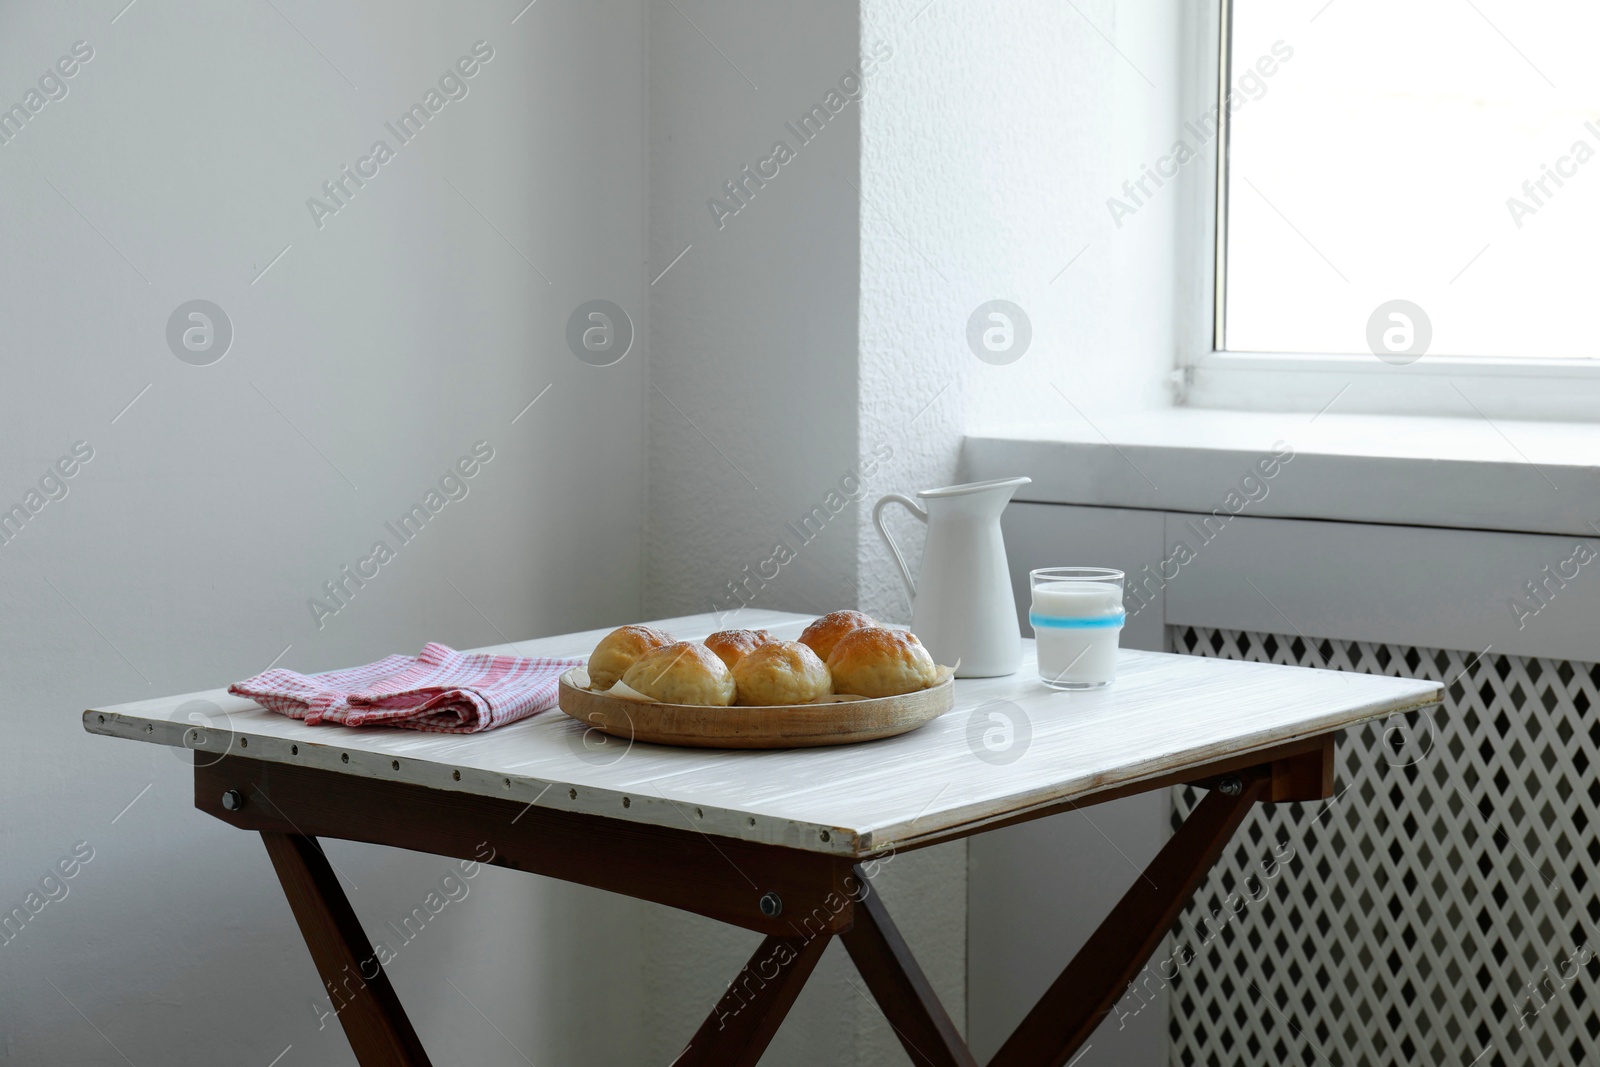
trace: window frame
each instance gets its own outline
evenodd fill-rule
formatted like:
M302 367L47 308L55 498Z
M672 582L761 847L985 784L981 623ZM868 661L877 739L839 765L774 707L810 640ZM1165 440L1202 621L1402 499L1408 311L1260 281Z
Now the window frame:
M1182 115L1193 118L1218 107L1219 134L1203 150L1193 181L1186 183L1177 229L1177 365L1173 377L1178 405L1198 408L1448 416L1600 422L1600 359L1426 356L1411 365L1395 366L1366 353L1297 354L1228 351L1222 345L1225 320L1227 185L1224 179L1232 123L1224 101L1231 78L1232 0L1184 5L1184 68L1180 73Z

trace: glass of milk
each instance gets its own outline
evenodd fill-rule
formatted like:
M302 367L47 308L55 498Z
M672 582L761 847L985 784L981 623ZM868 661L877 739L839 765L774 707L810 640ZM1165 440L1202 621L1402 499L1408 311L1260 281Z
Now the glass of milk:
M1124 621L1124 572L1115 569L1078 567L1054 567L1030 571L1032 597L1029 618L1035 632L1040 675L1045 684L1063 690L1091 689L1109 685L1115 678L1115 667L1120 634Z

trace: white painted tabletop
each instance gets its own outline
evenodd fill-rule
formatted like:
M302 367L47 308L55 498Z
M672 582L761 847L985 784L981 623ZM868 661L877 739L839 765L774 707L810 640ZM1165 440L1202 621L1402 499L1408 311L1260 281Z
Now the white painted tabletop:
M220 689L88 710L82 721L91 733L328 770L357 777L404 782L653 824L834 854L869 856L914 841L935 840L1032 809L1435 703L1443 691L1437 683L1286 666L1122 650L1115 685L1092 692L1057 692L1039 683L1031 640L1018 674L995 679L959 679L954 710L908 735L855 745L778 751L712 751L610 741L556 710L477 735L445 735L382 727L307 726ZM607 629L481 649L529 655L586 657ZM723 623L795 637L811 617L746 610ZM712 614L651 623L685 639L699 639L721 626Z

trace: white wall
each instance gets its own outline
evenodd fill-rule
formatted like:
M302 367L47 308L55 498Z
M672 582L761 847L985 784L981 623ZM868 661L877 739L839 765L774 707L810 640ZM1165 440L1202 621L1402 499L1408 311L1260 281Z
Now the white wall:
M651 14L651 278L693 245L652 287L650 608L656 615L737 604L727 588L785 543L797 551L769 585L745 587L756 605L820 611L855 602L889 620L910 616L894 567L858 505L845 506L820 537L802 546L785 527L823 500L844 474L876 466L860 493L866 499L957 479L961 436L992 421L1083 419L1052 387L1064 389L1088 416L1106 407L1151 407L1167 400L1159 378L1172 361L1172 220L1177 197L1159 200L1117 231L1103 202L1175 125L1176 75L1152 87L1095 30L1113 35L1141 69L1176 71L1176 4L1009 4L997 9L896 0L832 3L776 12L721 1L690 6ZM958 1018L965 1019L965 847L900 857L885 893ZM782 1063L831 1011L851 1020L805 1062L894 1062L893 1038L861 997L842 987L836 952L778 1039ZM859 104L853 103L734 215L717 219L705 202L782 140L798 143L784 125L821 99L858 57L875 59ZM703 960L650 979L677 999L650 999L667 1014L699 1012L749 950L748 938L688 917L665 925L667 940L719 946ZM966 320L979 303L998 297L1021 303L1034 323L1033 348L1012 366L980 362L966 343Z
M1096 0L1067 5L1034 0L996 5L926 4L925 0L863 0L863 45L892 40L897 53L879 90L863 106L862 165L861 438L864 446L886 440L896 451L886 479L902 493L963 480L962 436L994 425L1090 423L1108 412L1162 407L1170 401L1162 377L1173 364L1175 219L1181 200L1170 186L1118 229L1104 202L1170 143L1176 119L1179 6L1171 0ZM971 839L967 953L969 1037L980 1058L992 1053L1130 880L1118 851L1146 860L1161 840L1160 799L1148 796L1096 809L1091 817L1066 816ZM1014 363L996 365L979 359L967 341L967 320L979 305L997 298L1020 305L1032 325L1032 343ZM887 617L909 618L909 604L892 560L869 523L857 529L863 608ZM1100 1034L1087 1062L1155 1064L1161 1055L1161 1019L1152 1011L1132 1034ZM891 511L909 559L919 559L922 528ZM1032 565L1069 563L1062 544ZM939 885L957 885L961 877L946 870Z
M666 4L652 9L650 32L651 130L650 279L694 246L651 287L652 367L648 598L651 615L737 609L742 599L727 586L763 569L775 578L763 585L751 579L741 596L755 605L818 613L857 604L857 547L863 510L853 500L889 490L877 435L859 426L857 312L861 239L859 103L840 91L840 80L861 63L860 15L853 1L762 8L718 0L680 5L696 25ZM646 936L647 1029L657 1038L653 1059L664 1062L676 1053L758 942L754 935L660 908ZM863 993L841 944L833 945L764 1060L777 1065L906 1063L893 1032ZM895 857L878 880L887 900L957 1019L964 1015L964 848ZM779 139L795 152L763 188L747 183L748 203L719 220L707 205L746 166L771 157ZM836 90L834 114L806 144L789 128ZM864 100L897 74L893 60L865 78ZM763 567L782 543L794 558Z
M1117 229L1104 203L1176 129L1178 5L1168 0L1103 0L1065 5L1036 0L993 6L927 4L922 0L864 0L862 40L894 42L892 72L863 107L862 320L862 437L890 440L897 454L890 479L904 492L960 479L961 437L989 426L1093 421L1101 412L1159 407L1169 400L1161 375L1173 364L1174 187ZM979 305L997 298L1020 305L1032 324L1032 344L1008 366L982 362L968 345L967 322ZM860 532L863 600L873 611L910 613L890 557L869 525ZM908 555L919 555L921 530L905 524Z
M649 603L657 615L736 609L742 602L727 585L756 573L781 541L796 553L764 588L753 578L741 595L758 606L823 612L855 600L851 513L813 525L809 544L790 530L858 465L856 337L859 153L858 105L846 106L806 145L789 129L858 63L855 4L837 0L800 7L760 6L716 0L687 5L695 24L668 4L652 9L650 54L651 124L650 227L651 326ZM738 207L723 186L769 157L780 139L796 153L763 188L747 182L748 200L736 215L717 218L707 204L713 197Z
M79 39L95 55L0 153L0 348L7 404L0 430L0 502L13 503L77 440L90 441L95 456L0 554L0 698L7 734L0 785L0 910L10 910L77 841L89 841L95 857L0 955L0 1060L21 1065L122 1063L198 1063L267 1063L293 1044L284 1066L354 1062L336 1025L319 1033L309 1004L318 982L259 842L193 812L188 769L167 751L86 737L77 716L87 706L212 686L281 663L314 670L416 649L430 637L466 647L633 618L641 610L645 316L643 15L640 5L543 0L512 25L518 4L277 4L137 3L116 18L122 2L0 6L0 99L9 105ZM521 1062L443 977L448 977L536 1063L627 1062L636 1053L634 910L603 896L492 870L401 954L391 972L437 1062ZM319 231L304 203L481 38L495 49L463 100L451 102ZM478 440L491 441L496 458L320 631L306 604ZM374 934L434 889L449 864L439 859L337 844L329 852L359 888L349 895ZM580 364L563 342L568 312L593 296L621 303L639 327L635 352L607 370ZM164 324L177 304L200 296L222 305L237 330L231 351L213 366L186 366L167 349ZM547 384L552 390L513 426L512 417Z
M339 1032L315 1029L315 976L258 844L192 813L187 770L170 755L83 736L78 708L242 678L273 661L318 670L441 639L463 645L736 604L730 589L787 544L795 553L768 585L743 587L758 606L820 611L856 602L891 619L909 611L856 501L955 478L961 433L1018 413L1053 419L1055 382L1081 405L1153 405L1170 351L1168 204L1113 232L1102 201L1147 149L1140 132L1170 109L1088 24L1092 20L1150 73L1167 68L1165 4L1010 5L996 12L894 0L758 8L723 0L667 5L475 2L439 9L276 0L277 6L63 4L0 11L0 103L22 98L35 74L83 39L96 54L0 153L0 323L11 416L0 430L0 502L21 496L78 439L96 455L0 554L0 699L16 725L6 764L0 903L9 908L79 839L96 857L0 957L0 1057L20 1064L121 1062L74 1006L134 1062L220 1062L351 1063ZM535 1062L638 1062L674 1054L750 949L749 935L591 892L491 871L391 968L424 1040L441 1061L496 1062L514 1055L444 975ZM956 1018L965 1019L966 851L960 846L895 859L884 892ZM776 1042L772 1062L894 1063L896 1042L836 947ZM306 603L480 438L497 451L470 489L319 630ZM304 204L480 38L495 57L320 230ZM335 844L357 910L375 933L426 895L449 866L435 859ZM616 367L587 367L565 348L567 314L594 297L616 301L633 317L635 349ZM965 320L979 301L1015 299L1034 319L1035 347L1011 367L982 365L965 346ZM172 309L199 296L221 304L237 330L228 356L206 368L180 363L163 336ZM796 155L721 227L705 203L783 139ZM879 58L863 90L805 146L789 128L866 56ZM790 528L809 513L822 532L801 539Z

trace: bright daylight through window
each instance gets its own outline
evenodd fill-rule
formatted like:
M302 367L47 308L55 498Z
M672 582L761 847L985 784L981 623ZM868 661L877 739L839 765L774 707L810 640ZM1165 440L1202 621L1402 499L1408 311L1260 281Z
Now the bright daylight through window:
M1595 359L1600 353L1592 312L1600 276L1592 241L1600 229L1600 70L1588 56L1600 34L1600 4L1576 0L1343 0L1285 3L1280 0L1232 0L1228 80L1234 94L1221 210L1217 347L1228 351L1301 355L1373 352L1396 364L1425 350L1430 359L1460 357Z

